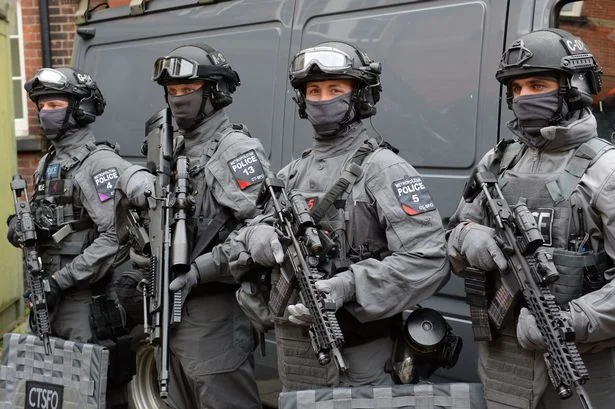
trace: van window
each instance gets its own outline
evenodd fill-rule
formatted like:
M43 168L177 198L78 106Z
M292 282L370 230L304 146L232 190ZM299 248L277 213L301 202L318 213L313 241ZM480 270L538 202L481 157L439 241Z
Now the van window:
M603 70L602 81L602 90L598 95L594 96L593 111L598 123L598 132L601 137L610 140L615 139L615 55L613 51L615 47L615 9L609 2L593 1L575 1L564 4L560 10L556 24L560 28L564 29L582 38L590 49Z

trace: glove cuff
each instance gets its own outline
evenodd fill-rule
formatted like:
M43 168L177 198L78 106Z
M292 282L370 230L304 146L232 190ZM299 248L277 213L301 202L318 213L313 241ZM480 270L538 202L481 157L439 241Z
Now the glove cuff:
M340 296L342 297L343 303L346 303L353 300L355 297L356 292L355 287L355 279L352 270L347 270L339 273L330 279L331 283L338 289L340 290Z
M220 266L215 262L213 258L212 253L206 253L196 258L193 263L193 266L196 267L198 283L204 283L209 282L216 281L221 278Z

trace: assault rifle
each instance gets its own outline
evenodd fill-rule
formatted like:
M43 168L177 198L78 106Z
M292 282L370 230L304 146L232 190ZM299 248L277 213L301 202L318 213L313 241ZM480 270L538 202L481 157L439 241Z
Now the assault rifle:
M484 193L486 200L486 213L492 222L496 232L496 241L507 259L508 269L500 274L502 284L496 291L487 312L490 319L498 329L504 327L515 308L519 293L523 296L526 306L536 319L537 325L546 345L545 361L550 380L561 399L570 398L574 386L584 408L592 408L588 395L582 385L589 379L589 373L574 343L575 335L574 329L562 316L562 311L547 286L560 277L552 261L552 256L544 249L542 235L538 229L534 217L522 200L511 208L506 201L498 184L496 176L481 165L475 171L464 192L465 202L472 202L480 192Z
M52 352L50 340L50 327L45 292L50 292L50 285L48 279L48 274L43 270L36 246L37 244L37 235L35 226L27 193L27 183L19 174L15 174L11 182L11 186L16 216L19 224L22 236L22 245L25 269L27 274L30 292L28 302L30 309L30 314L33 330L43 342L45 354L49 355ZM23 196L23 200L19 200Z
M312 347L320 364L325 365L331 362L331 355L340 372L346 371L346 366L340 351L344 342L344 338L335 314L335 303L327 299L324 294L315 288L315 282L323 276L317 271L318 257L323 251L323 246L313 218L310 214L304 197L297 191L288 196L281 180L271 177L265 177L256 203L261 204L269 198L275 210L276 224L285 253L285 261L282 267L281 276L271 295L269 305L275 316L282 316L295 286L299 291L300 300L309 310L313 318L309 331Z
M152 344L160 346L160 358L158 368L159 390L160 396L164 398L168 397L169 367L169 340L171 328L181 321L182 297L181 291L171 292L168 285L176 276L188 272L190 268L187 234L187 210L192 205L188 190L188 160L186 156L175 156L173 146L173 133L170 109L166 108L151 117L146 123L147 166L156 177L154 192L146 192L147 197L156 201L156 207L148 210L149 222L148 230L149 238L149 246L143 247L150 252L149 256L150 260L148 274L142 286L144 290L144 330Z

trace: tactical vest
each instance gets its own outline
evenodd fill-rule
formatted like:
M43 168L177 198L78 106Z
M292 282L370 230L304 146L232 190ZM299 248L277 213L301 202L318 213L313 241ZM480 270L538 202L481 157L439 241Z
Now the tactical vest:
M219 205L206 185L204 171L207 164L218 149L221 142L232 133L239 132L251 137L246 127L241 124L233 124L214 136L208 147L199 158L190 158L188 173L193 186L193 190L197 192L195 199L195 210L191 216L192 221L189 225L189 234L192 239L191 262L200 255L207 253L217 244L223 242L239 223L228 209ZM191 291L191 295L212 294L237 290L237 285L213 282L205 286L198 286Z
M299 191L306 198L310 212L318 226L335 244L336 251L320 257L318 270L323 272L323 278L329 278L338 272L346 270L350 264L368 258L383 258L386 252L377 250L364 252L354 248L347 241L346 223L349 221L347 207L352 205L348 200L353 187L362 175L364 161L381 146L394 150L389 144L379 145L374 139L370 139L352 154L347 156L348 162L342 169L340 178L331 185L327 192L303 192L293 188L292 183L287 186L288 191ZM312 389L316 387L334 387L339 385L339 374L337 368L333 362L323 366L318 363L315 357L306 328L290 324L284 319L275 318L275 327L280 377L284 390L297 390ZM361 323L342 307L336 314L345 339L344 348L363 344L391 333L398 316L366 323ZM303 157L308 157L310 150L304 152Z
M97 237L97 229L80 201L75 189L72 173L77 171L82 162L93 153L102 150L115 150L105 143L97 144L89 142L76 149L69 163L61 164L52 162L55 156L55 150L53 146L48 152L43 166L35 181L35 191L31 203L39 241L39 249L43 266L46 271L57 271L83 251Z
M587 211L573 192L587 169L604 153L614 147L600 138L593 138L578 147L568 162L552 172L539 174L527 173L513 167L525 150L524 145L518 144L507 144L503 152L498 173L499 183L505 198L511 206L523 199L534 216L543 235L544 245L552 251L554 263L561 277L551 285L551 290L560 305L565 306L571 300L605 285L604 272L607 268L607 257L603 247L595 249L590 248L588 238L583 244L583 238L587 232L583 226L588 226Z

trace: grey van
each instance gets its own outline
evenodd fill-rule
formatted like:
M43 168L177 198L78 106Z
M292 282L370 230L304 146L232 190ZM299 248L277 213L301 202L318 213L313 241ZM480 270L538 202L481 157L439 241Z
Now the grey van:
M73 55L75 65L94 75L107 100L104 119L92 124L98 138L120 142L122 155L135 162L145 161L140 152L145 120L164 106L163 91L151 80L152 62L179 45L201 41L222 50L243 82L229 108L231 119L243 122L268 150L272 166L276 171L311 144L309 122L299 120L287 74L289 59L298 49L331 39L350 41L364 49L383 65L382 83L383 93L372 126L424 175L445 222L457 205L463 185L477 161L500 139L510 137L505 124L511 117L494 74L505 46L521 35L533 30L559 24L560 9L570 9L565 0L166 0L141 1L133 0L130 7L103 9L81 15ZM462 281L454 276L441 292L424 304L442 312L458 334L464 337L464 349L456 368L438 372L438 380L476 382L476 345L472 338ZM139 350L138 374L131 386L132 406L136 408L165 407L156 398L156 382L151 347ZM266 357L258 360L259 376L263 379L276 379L275 343L268 339ZM604 113L612 133L615 113ZM575 23L572 15L561 21ZM613 48L615 35L606 46Z

